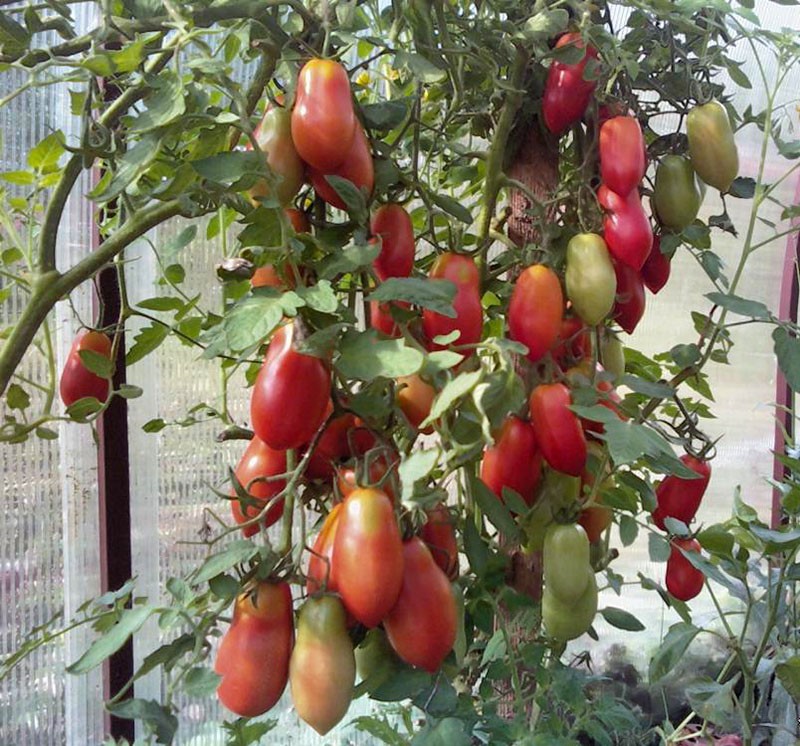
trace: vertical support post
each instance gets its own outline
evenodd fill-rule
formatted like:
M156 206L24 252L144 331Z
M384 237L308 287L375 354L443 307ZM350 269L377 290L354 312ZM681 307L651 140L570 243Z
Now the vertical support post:
M784 437L794 440L795 436L794 419L794 395L781 371L777 368L776 383L776 418L773 449L775 454L773 468L773 477L776 482L782 481L787 475L787 469L776 456L784 451ZM798 277L800 270L800 234L794 232L788 236L782 275L779 314L781 320L798 322L798 302L800 298L800 281ZM771 524L774 529L782 522L781 492L776 486L773 490ZM800 179L798 179L794 203L800 205ZM793 226L800 227L800 221L794 219Z

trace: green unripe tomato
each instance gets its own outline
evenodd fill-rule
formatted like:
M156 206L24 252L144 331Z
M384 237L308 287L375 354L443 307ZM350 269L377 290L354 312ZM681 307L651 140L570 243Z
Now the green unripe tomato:
M614 334L606 334L601 343L601 350L602 364L605 370L613 374L619 380L625 373L625 365L624 346Z
M606 244L602 237L593 233L582 233L574 236L568 244L566 258L566 293L577 315L590 327L602 322L613 308L617 286L616 276Z
M590 568L590 542L583 527L577 524L554 524L549 527L545 535L543 550L543 570L545 587L549 593L565 604L575 604L586 590L589 575L586 570Z
M697 106L690 111L687 118L687 131L691 161L693 168L702 181L724 193L728 191L739 170L738 152L731 126L725 109L718 101L712 101L704 105Z
M545 586L542 599L542 617L544 625L548 634L557 640L563 642L578 638L590 628L597 611L598 601L598 592L595 576L591 568L587 567L587 580L584 592L573 604L565 603L556 596Z
M696 217L702 202L702 196L695 179L695 174L690 161L686 158L676 155L667 155L661 161L656 172L653 204L660 222L671 231L679 233L692 223Z

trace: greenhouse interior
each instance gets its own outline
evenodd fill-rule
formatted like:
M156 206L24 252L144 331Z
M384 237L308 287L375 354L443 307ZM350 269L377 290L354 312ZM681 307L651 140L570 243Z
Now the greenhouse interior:
M0 466L5 513L0 528L0 742L3 746L328 744L581 746L586 745L791 746L800 742L800 456L795 426L800 369L800 0L0 0Z

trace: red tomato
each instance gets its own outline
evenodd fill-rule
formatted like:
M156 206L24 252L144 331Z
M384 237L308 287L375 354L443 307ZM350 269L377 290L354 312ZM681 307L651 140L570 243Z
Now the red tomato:
M604 227L604 237L610 253L614 259L627 265L638 271L642 267L651 251L653 243L653 233L647 216L642 205L639 193L635 189L626 196L620 196L603 184L598 191L597 196L600 206L605 210Z
M367 627L377 626L395 604L403 581L403 544L391 500L384 492L373 489L357 489L344 500L334 541L332 572L333 583L341 594L347 610L359 621Z
M601 124L599 138L599 150L601 178L607 188L624 198L638 187L644 176L646 168L644 140L640 124L633 116L616 116Z
M617 279L617 287L615 305L611 315L625 332L632 334L643 316L645 309L646 299L644 289L644 285L639 272L627 265L620 262L613 262Z
M590 542L594 543L599 541L605 531L611 523L613 518L613 513L611 509L602 505L592 505L582 510L578 518L578 523L583 527Z
M527 357L533 362L540 360L555 344L561 329L565 303L558 275L551 269L543 265L532 265L521 273L515 284L509 304L508 315L509 337L529 347Z
M64 405L68 407L82 398L92 397L103 402L107 399L109 391L109 381L96 375L86 368L79 354L82 350L95 352L110 359L112 344L110 339L106 334L96 331L84 330L75 337L60 378L60 395Z
M437 258L428 275L433 279L446 279L456 284L456 293L453 304L456 314L455 318L450 318L428 309L423 310L423 328L431 350L439 350L444 348L433 341L436 336L448 335L457 329L460 333L459 338L451 344L457 347L474 344L480 341L483 322L479 274L472 257L450 253L444 253ZM473 350L465 350L465 354L471 354Z
M580 121L584 115L597 81L584 79L585 68L590 59L597 59L597 52L592 46L586 46L579 33L566 33L559 38L555 46L556 49L572 44L582 49L586 47L586 55L576 64L567 64L554 59L549 68L542 101L542 111L545 124L550 132L560 135L572 125Z
M251 402L251 419L255 434L272 448L283 450L300 447L309 442L324 421L330 395L330 373L323 360L298 352L293 345L297 332L297 322L286 324L277 330L271 342L264 362L254 384Z
M594 366L598 375L593 378L591 361L587 360L567 371L566 378L573 388L580 386L592 386L596 394L597 404L607 408L616 414L618 418L627 421L628 417L620 408L621 400L613 384L605 377L600 377L604 372L603 366L598 363ZM581 418L582 426L586 432L600 434L605 432L603 422Z
M535 434L530 422L515 415L510 415L503 423L492 447L486 449L482 460L480 476L482 480L495 495L501 499L504 486L518 493L527 505L533 505L537 496L537 488L541 477L542 455L538 448Z
M584 468L587 457L587 446L585 436L579 418L569 408L572 403L569 389L563 383L540 384L532 391L529 402L532 426L540 449L544 458L553 469L574 476L580 476Z
M684 454L679 458L685 466L697 474L699 478L691 479L686 479L673 475L667 476L658 486L656 490L657 507L653 514L654 523L661 529L665 530L664 519L669 518L674 518L681 521L688 526L695 516L707 488L711 475L711 466L709 461L701 460L690 454Z
M459 573L459 558L453 517L445 504L441 503L435 507L426 511L428 518L420 532L420 537L429 549L434 560L450 580L455 580Z
M666 586L670 594L677 599L684 601L688 601L694 598L701 592L704 582L704 575L683 555L681 551L700 553L701 547L697 539L689 539L673 538L671 542L671 550L666 569Z
M434 560L430 552L421 539L414 537L402 544L404 568L402 575L402 586L396 603L383 621L391 645L401 658L408 663L433 673L437 671L455 643L456 635L457 613L454 595L447 577Z
M590 329L576 316L565 316L562 321L556 342L551 352L554 360L561 368L565 369L585 359L590 356L592 346Z
M341 64L333 60L311 59L301 70L298 77L296 98L291 120L291 132L295 147L302 159L313 168L331 174L346 158L356 133L357 124L347 72Z
M397 403L408 421L415 429L419 429L420 424L429 416L437 391L417 374L404 376L397 379ZM428 434L433 433L433 427L429 426L421 431Z
M652 249L641 270L641 276L644 283L653 294L657 294L665 285L668 282L671 270L671 259L661 252L660 247L660 236L655 236Z
M289 219L296 233L306 233L310 232L310 225L306 216L305 213L295 208L285 208L284 212Z
M374 185L374 166L369 142L362 126L357 124L355 136L345 158L336 168L324 170L309 168L309 177L312 185L319 196L329 204L339 209L346 210L346 204L326 179L326 175L338 176L352 182L356 188L366 193L367 200L371 196Z
M415 253L415 244L413 228L410 216L403 207L397 204L390 203L379 208L374 214L371 221L371 232L382 239L381 252L374 262L375 272L382 281L390 277L408 277L413 269Z
M286 487L286 480L266 481L252 481L257 479L277 476L286 472L287 465L285 451L274 450L257 437L252 437L234 472L237 481L255 498L266 503ZM237 523L242 523L258 514L263 506L248 506L243 513L240 500L232 500L231 505L233 517ZM271 506L263 520L263 524L265 528L274 524L282 515L284 502L282 498ZM249 537L260 531L258 525L251 525L242 529L244 536ZM235 497L236 493L232 488L230 494Z
M252 717L265 713L275 705L286 687L289 663L294 640L294 632L291 591L287 583L259 583L256 594L240 596L235 605L232 624L222 639L215 662L215 671L223 677L216 691L220 702L231 711L242 717Z
M411 307L409 303L404 301L391 301L387 303L380 303L376 301L370 301L370 324L372 328L383 333L387 336L394 338L400 338L402 335L402 329L391 313L392 307L407 310Z
M305 475L314 479L329 479L334 476L336 464L356 454L352 449L354 443L350 442L355 438L357 430L361 430L356 417L350 413L345 413L330 421L319 439L306 467ZM332 402L326 412L326 418L331 414L333 407Z
M331 570L335 537L341 512L342 503L337 503L326 517L313 545L306 574L307 580L306 588L308 595L327 589L332 592L336 590L331 581Z

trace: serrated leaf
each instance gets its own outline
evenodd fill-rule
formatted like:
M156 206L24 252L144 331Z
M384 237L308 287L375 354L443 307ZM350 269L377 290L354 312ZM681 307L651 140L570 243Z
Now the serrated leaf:
M153 83L150 92L145 96L144 101L145 110L137 117L130 121L129 128L132 133L144 133L164 126L173 122L185 113L185 106L184 93L182 81L175 72L170 69L166 69L161 71Z
M380 252L380 246L376 243L360 244L347 247L333 256L328 258L323 262L319 272L321 277L331 279L341 274L352 272L371 265Z
M468 477L470 488L470 493L476 504L492 524L508 539L513 541L518 538L520 531L519 527L506 506L497 497L474 473L470 473Z
M239 564L246 562L251 559L258 553L259 549L256 545L249 541L239 540L230 544L221 552L207 558L192 578L193 584L201 584Z
M550 39L566 28L569 21L569 15L567 11L563 9L557 9L553 10L543 10L538 12L526 21L521 31L522 35L527 39L531 41Z
M6 394L6 403L10 410L16 409L21 411L27 409L31 402L30 397L26 390L18 384L13 383L9 385Z
M785 327L776 327L772 334L775 352L779 367L792 391L800 393L800 339L790 335Z
M347 378L369 381L379 377L394 378L413 374L419 371L424 361L424 355L418 349L408 346L403 339L382 339L374 329L361 332L352 330L345 333L339 345L339 355L335 363L337 370Z
M111 378L113 374L115 366L113 361L108 357L93 350L80 350L78 354L84 367L96 375L102 378Z
M632 614L622 609L614 607L607 607L599 610L599 612L608 623L612 626L622 630L634 632L642 631L646 628L644 624Z
M169 327L162 324L155 323L140 330L136 335L134 339L134 343L127 352L126 357L126 361L127 365L132 365L145 357L156 349L166 339L169 334Z
M141 397L143 393L143 389L137 386L129 384L122 384L115 393L119 396L127 400Z
M473 221L471 213L464 205L448 195L442 194L437 194L431 193L432 201L443 210L467 225L470 225Z
M372 129L387 131L399 126L406 118L408 114L410 99L395 99L361 106L361 111L368 126Z
M135 632L139 630L153 612L154 608L150 606L142 606L123 610L118 621L91 644L88 650L66 669L69 673L80 674L90 671L102 663L121 648Z
M398 51L395 56L394 67L398 69L405 67L419 80L424 83L435 83L445 79L448 73L420 54Z
M402 500L408 500L412 497L414 490L414 485L419 481L428 477L441 458L441 451L437 448L425 450L416 450L402 460L398 468L398 475L402 488Z
M214 693L221 679L222 678L209 668L201 667L194 667L186 673L183 683L183 688L187 695L191 697L207 697Z
M0 173L0 178L9 183L17 185L32 185L35 181L35 175L29 171L10 171L6 172Z
M780 681L795 703L800 702L800 656L793 656L787 660L778 664L775 670Z
M230 188L235 188L234 185L252 183L255 179L265 177L263 156L257 153L246 151L232 151L234 152L221 153L191 162L191 166L200 176L209 181Z
M767 320L771 318L771 313L764 303L743 298L733 295L716 292L707 293L705 297L715 304L726 309L730 312L740 315L762 320Z
M168 707L160 704L154 700L128 699L107 706L109 711L118 718L143 721L150 727L156 736L156 742L162 744L172 744L178 725L178 719L173 715Z
M295 291L298 296L302 299L307 307L319 312L329 314L335 313L340 305L329 280L321 280L316 284L309 287L298 287Z
M447 280L412 278L389 278L380 284L370 295L370 300L385 302L396 300L408 302L434 311L449 318L456 318L456 312L452 305L456 292L455 284Z
M460 375L448 382L435 399L429 415L421 425L423 427L434 422L453 406L454 403L467 394L475 387L482 377L482 371L476 371Z
M41 173L45 173L57 169L59 160L65 151L64 144L64 135L60 130L50 134L29 151L27 157L28 165L33 169Z
M147 134L118 158L116 162L116 169L108 172L111 176L103 179L97 185L89 194L90 198L100 203L106 202L114 199L124 192L128 186L133 184L147 171L158 156L160 151L160 138L155 134Z

